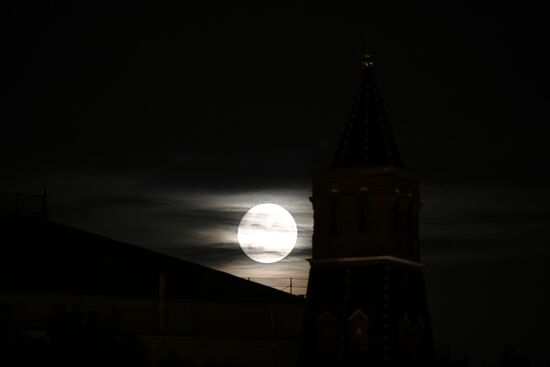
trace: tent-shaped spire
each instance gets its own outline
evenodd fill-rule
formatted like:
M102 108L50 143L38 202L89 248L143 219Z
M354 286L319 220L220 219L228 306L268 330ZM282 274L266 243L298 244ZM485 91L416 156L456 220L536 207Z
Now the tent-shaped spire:
M380 94L373 72L373 62L367 54L362 61L363 71L360 87L353 103L345 129L337 150L333 164L333 168L346 167L371 167L390 166L402 168L402 164L387 117L386 112L381 101Z

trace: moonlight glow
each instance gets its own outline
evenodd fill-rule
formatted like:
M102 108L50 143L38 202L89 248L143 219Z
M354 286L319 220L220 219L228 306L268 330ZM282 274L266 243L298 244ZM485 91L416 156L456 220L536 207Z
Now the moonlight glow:
M291 252L295 245L297 237L297 229L295 221L289 212L280 206L273 204L261 204L250 209L244 216L239 224L238 233L238 239L240 246L247 256L258 262L265 263L273 263L281 260Z

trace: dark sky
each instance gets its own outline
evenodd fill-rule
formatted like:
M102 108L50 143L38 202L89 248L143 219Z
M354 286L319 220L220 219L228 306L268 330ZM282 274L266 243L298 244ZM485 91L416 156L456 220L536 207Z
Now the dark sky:
M69 1L23 1L2 8L2 130L0 191L39 192L47 185L53 220L195 261L242 276L307 277L311 233L310 176L315 169L328 167L359 81L361 55L367 50L375 59L375 71L403 162L421 181L424 206L421 219L421 235L436 342L451 345L457 354L467 353L475 364L496 359L504 344L512 344L537 361L550 357L545 350L550 324L548 290L550 255L550 203L548 163L549 85L548 27L542 6L530 1L515 4L427 1L422 3L381 1L343 2L257 2L253 5L230 1L191 2ZM298 247L285 261L271 266L254 263L243 255L235 241L236 226L247 209L264 201L284 205L296 218L300 230Z

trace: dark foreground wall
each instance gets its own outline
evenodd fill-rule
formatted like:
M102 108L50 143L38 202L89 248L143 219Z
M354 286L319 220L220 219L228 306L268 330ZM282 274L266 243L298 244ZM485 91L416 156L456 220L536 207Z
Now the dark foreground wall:
M115 328L125 335L136 336L141 342L149 365L160 366L168 360L182 365L205 366L209 365L246 366L296 366L302 323L303 306L299 303L293 304L246 303L185 300L160 301L156 299L120 299L105 297L58 294L14 294L2 293L0 299L5 321L8 314L8 323L24 334L49 344L60 331L65 332L70 328L79 335L88 334L85 338L90 338L97 334L111 334ZM73 349L68 353L79 353Z

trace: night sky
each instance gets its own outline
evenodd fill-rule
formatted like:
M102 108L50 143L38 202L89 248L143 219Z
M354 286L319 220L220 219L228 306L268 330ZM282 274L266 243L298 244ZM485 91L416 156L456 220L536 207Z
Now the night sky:
M509 6L497 3L427 1L422 3L381 1L345 2L257 2L256 6L227 1L165 3L154 1L66 1L26 1L2 8L2 69L0 191L40 193L47 186L51 215L55 221L187 259L244 277L307 277L312 231L311 174L330 164L359 81L361 56L367 51L374 57L375 73L405 167L419 177L424 206L421 212L421 244L436 344L450 344L455 355L467 354L473 364L496 360L505 344L514 345L536 362L548 359L549 330L550 230L548 154L550 84L547 13L534 1ZM244 255L236 242L237 225L247 209L264 201L282 205L294 215L299 227L298 246L286 260L270 265L255 263Z

